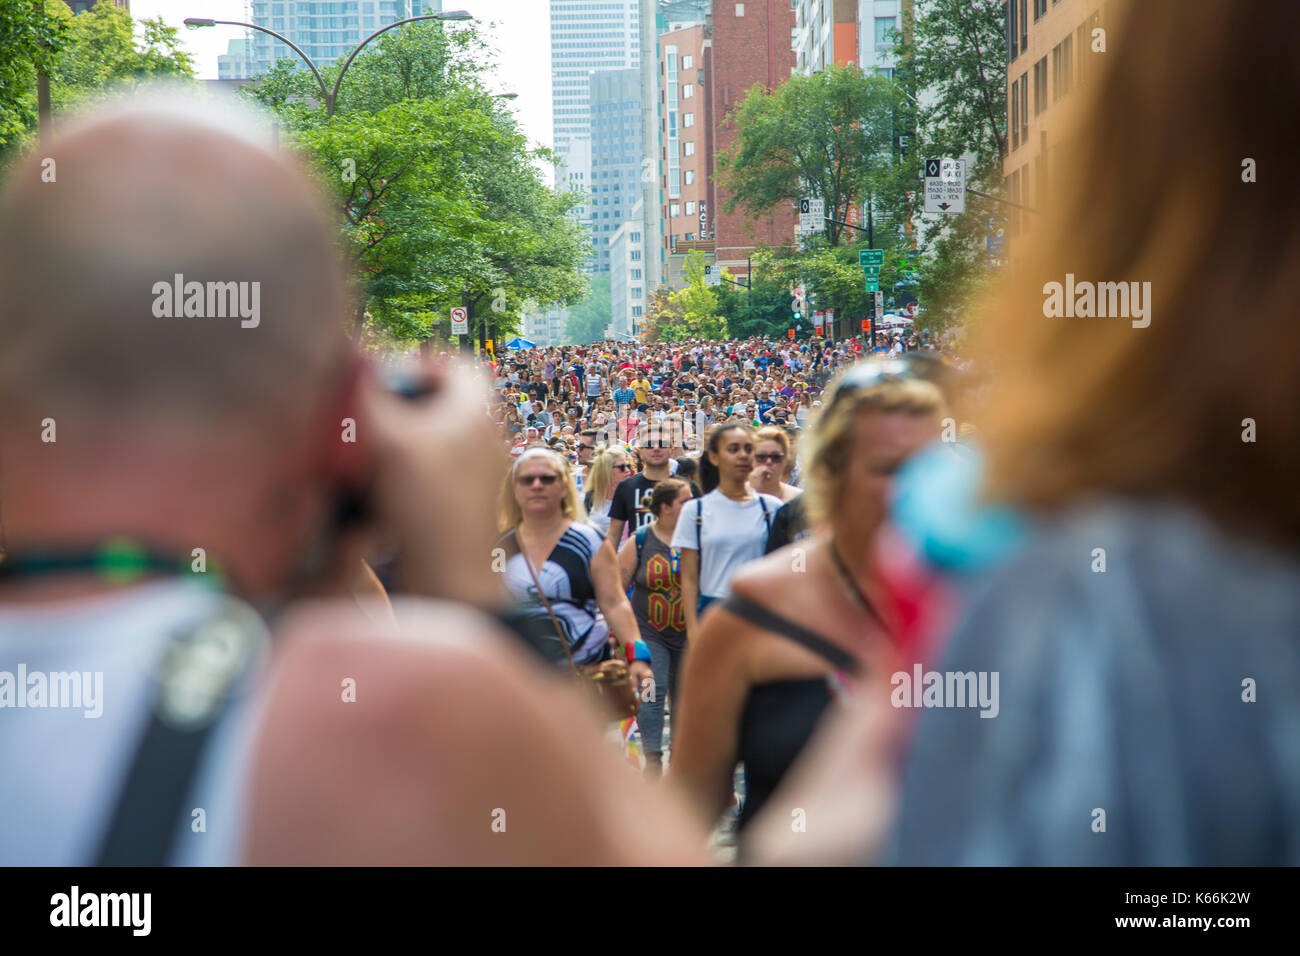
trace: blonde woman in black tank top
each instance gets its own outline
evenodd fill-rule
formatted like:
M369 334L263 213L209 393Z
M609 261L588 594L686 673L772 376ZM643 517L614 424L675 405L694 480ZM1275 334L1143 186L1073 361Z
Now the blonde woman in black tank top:
M939 436L944 399L933 385L911 378L881 376L868 364L849 370L805 439L807 502L814 535L748 564L733 578L731 595L703 620L687 660L670 777L678 782L706 825L712 826L731 799L734 765L745 764L745 804L740 818L741 853L745 826L773 792L812 735L830 702L834 684L884 668L892 656L887 623L879 615L867 558L873 536L883 518L894 471L903 460Z

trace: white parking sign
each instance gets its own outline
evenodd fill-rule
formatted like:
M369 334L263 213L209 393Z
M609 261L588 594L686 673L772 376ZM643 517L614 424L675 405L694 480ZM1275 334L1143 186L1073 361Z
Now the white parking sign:
M924 211L928 213L946 213L950 214L965 213L965 166L963 161L958 159L943 158L925 160L925 176Z

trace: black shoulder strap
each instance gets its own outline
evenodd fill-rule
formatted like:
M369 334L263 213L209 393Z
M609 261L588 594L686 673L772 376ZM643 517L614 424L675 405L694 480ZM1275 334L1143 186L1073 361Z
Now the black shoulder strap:
M157 675L158 689L149 724L137 750L95 862L96 866L163 866L170 860L177 830L185 814L185 804L211 734L229 708L231 693L262 655L270 640L264 623L251 607L232 598L225 598L219 611L192 628L180 632L169 642Z
M721 602L723 608L765 630L781 635L821 656L838 669L853 673L860 668L855 657L819 635L733 592Z
M703 567L702 540L702 519L703 495L698 500L696 520L697 538L697 551L699 554L699 566Z
M769 537L771 533L771 521L765 499L762 493L758 493L763 516L766 526Z

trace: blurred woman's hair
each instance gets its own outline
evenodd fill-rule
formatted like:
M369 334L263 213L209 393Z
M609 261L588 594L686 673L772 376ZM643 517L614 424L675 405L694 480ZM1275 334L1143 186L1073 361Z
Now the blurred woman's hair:
M601 445L597 449L590 467L587 484L587 499L596 506L608 498L615 484L613 476L613 467L619 457L627 458L624 449Z
M1074 133L1050 144L1049 189L1032 195L1031 235L1012 244L1014 270L983 305L976 323L977 346L997 381L980 422L989 453L988 497L1049 514L1095 494L1186 501L1227 525L1297 542L1300 528L1300 329L1294 316L1300 289L1300 198L1288 175L1295 156L1292 123L1279 119L1278 103L1300 92L1300 58L1293 47L1300 32L1300 4L1227 3L1192 12L1181 0L1120 1L1120 22L1106 24L1106 53L1078 52L1099 70L1075 97ZM1045 283L1067 283L1067 272L1079 282L1150 283L1146 319L1047 317Z
M506 474L498 503L498 525L501 532L517 527L523 520L522 510L515 496L515 477L524 462L541 458L549 462L566 490L561 503L563 514L573 521L586 522L587 516L566 461L553 450L542 446L534 446L524 451L514 462Z
M853 453L856 427L864 414L895 414L943 417L948 412L942 394L934 384L918 378L889 378L861 388L852 384L851 371L839 375L828 388L826 404L813 415L801 438L799 450L804 467L802 474L805 508L810 526L830 520L837 511L843 490L849 461ZM842 386L846 391L842 397L838 394Z
M653 517L658 518L663 507L675 501L681 490L689 488L687 482L678 478L668 478L657 482L652 492L648 508Z
M718 453L722 437L725 433L735 430L745 431L752 439L754 432L753 428L746 420L734 420L717 424L711 427L708 433L704 450L699 459L700 488L705 495L717 488L720 481L720 475L717 467L710 459L708 452Z

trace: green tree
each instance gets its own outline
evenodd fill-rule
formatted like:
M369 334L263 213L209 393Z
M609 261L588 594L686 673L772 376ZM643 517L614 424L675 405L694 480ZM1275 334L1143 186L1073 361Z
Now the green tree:
M676 340L683 337L674 331L683 321L684 309L679 299L664 286L650 293L644 314L643 335L646 341L653 342Z
M713 288L705 284L705 256L699 252L692 252L687 256L684 266L684 273L687 280L686 286L674 294L681 306L682 312L682 321L676 328L679 334L674 338L689 339L720 339L726 336L726 325L724 317L719 313L719 300Z
M0 4L0 152L6 151L36 125L35 83L37 67L48 71L65 41L64 30L66 17L57 16L48 4L8 0ZM58 6L67 11L67 6L58 0Z
M897 37L897 81L923 104L916 110L917 140L909 158L907 177L915 184L924 158L968 156L967 185L992 194L1001 190L1006 149L1006 46L1002 0L923 0L917 3L911 28ZM990 275L988 237L1005 227L1008 207L968 193L966 212L923 224L918 293L926 309L926 324L937 329L960 321ZM911 207L917 212L922 198L917 194Z
M742 339L752 337L772 337L784 335L791 317L791 292L770 268L775 254L769 250L760 250L755 254L754 267L748 280L738 280L747 284L738 286L725 280L717 289L720 312L726 319L728 337ZM724 277L731 278L724 270Z
M589 244L579 225L568 214L581 197L552 190L542 182L538 166L551 158L546 150L531 150L511 117L479 81L484 67L481 45L474 34L451 38L439 23L409 25L386 34L356 57L344 78L334 116L327 119L314 78L282 60L249 95L276 112L334 193L364 312L397 339L422 340L450 334L449 309L468 300L473 314L472 336L501 340L518 332L523 303L530 299L541 306L576 302L587 284L579 268ZM321 70L331 87L343 61Z
M592 278L587 296L571 308L566 323L566 337L570 343L584 345L603 340L612 319L610 276L603 274Z
M809 196L823 198L828 216L844 221L850 206L874 197L890 179L895 162L893 145L899 90L887 79L867 75L853 65L831 67L810 75L797 74L770 93L761 83L750 90L731 119L739 132L731 149L717 156L718 174L733 195L726 205L728 212L740 206L757 215L782 202ZM827 237L832 247L841 243L842 227L827 222Z
M136 23L127 12L103 0L87 12L74 16L63 0L49 0L38 15L35 5L24 0L0 0L0 151L7 151L34 138L37 124L35 60L42 63L50 80L51 106L55 116L81 106L90 99L115 90L133 90L156 79L194 79L192 57L180 47L178 31L157 18L138 21L142 34L136 37Z

